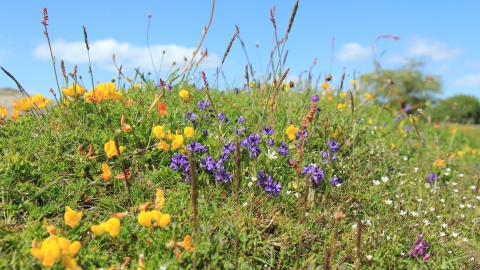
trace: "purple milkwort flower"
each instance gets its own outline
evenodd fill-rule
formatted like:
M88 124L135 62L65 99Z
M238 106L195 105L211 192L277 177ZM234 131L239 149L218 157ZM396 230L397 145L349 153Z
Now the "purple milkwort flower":
M222 153L230 154L231 153L235 151L235 144L231 142L227 142L229 143L224 144Z
M329 163L329 159L330 153L328 150L323 150L322 152L321 150L322 157L324 161L325 164L328 164ZM337 159L336 155L333 152L332 154L332 158L331 156L332 161L334 161L334 163Z
M300 129L300 131L299 129L296 133L296 137L299 138L304 137L305 139L308 135L308 132L305 130Z
M273 147L274 145L275 144L273 139L269 138L268 139L268 145L269 147Z
M186 121L191 121L189 120L193 121L197 119L198 118L196 114L192 112L187 112L185 116L185 117L182 118Z
M275 134L275 130L270 126L266 126L262 131L262 133L269 136Z
M243 116L239 116L237 120L235 121L238 123L245 123L246 122L246 118Z
M204 168L209 171L214 171L216 169L216 165L214 159L210 156L208 156L204 158L200 158L200 167L203 168Z
M200 100L197 104L198 108L201 110L205 110L205 108L209 107L211 104L209 100Z
M282 142L277 149L277 150L280 154L280 155L284 157L285 156L289 154L289 149L287 144L283 142Z
M318 188L319 185L324 179L325 178L323 170L316 164L310 164L306 166L305 165L302 171L303 174L310 174L311 176L311 181L315 188Z
M312 95L310 98L311 101L314 102L318 102L320 98L319 97L319 96L315 94L316 95Z
M394 122L398 122L399 121L399 117L398 116L394 118Z
M405 112L407 112L413 109L413 107L409 104L407 104L404 109Z
M430 247L430 244L424 241L423 238L424 236L422 232L420 231L417 235L416 241L410 244L415 247L409 251L408 250L408 255L409 255L413 258L419 258L419 257L424 255L426 251L426 249ZM430 254L426 254L423 258L422 260L425 261L429 259L430 258Z
M189 164L185 154L181 154L181 155L177 153L173 156L172 155L171 161L170 168L174 170L175 171L179 171L188 172L189 166Z
M343 183L343 181L340 177L339 178L336 174L333 179L330 179L330 184L331 182L332 186L336 187Z
M202 135L204 136L208 136L208 130L202 130Z
M240 128L236 130L236 134L239 135L243 134L245 130L245 128Z
M438 179L438 175L433 173L430 173L427 179L428 181L432 183L433 182L437 181Z
M195 141L191 142L193 143L188 144L186 149L189 151L196 153L204 154L208 152L208 146L205 146Z
M241 90L237 87L233 89L233 93L235 94L238 94L240 91Z
M405 132L408 132L412 130L414 128L411 126L407 126L404 128Z
M232 177L232 174L226 171L224 167L222 167L219 169L214 171L214 176L216 181L219 182L227 182L231 181Z
M316 110L317 112L321 112L321 108L319 107L317 107Z
M222 111L218 113L218 120L221 122L225 120L226 120L226 116L224 112Z
M241 141L240 144L241 146L246 148L249 150L250 154L250 158L258 158L258 157L261 153L262 152L260 148L259 148L256 146L261 144L261 139L260 135L256 134L250 134L249 137Z
M332 151L333 152L337 152L339 149L339 143L332 139L333 140L329 140L328 142L329 146Z
M260 170L257 174L258 185L259 185L266 190L265 191L269 193L271 195L277 195L281 190L281 184L277 182L274 182L271 176L266 174L264 171Z

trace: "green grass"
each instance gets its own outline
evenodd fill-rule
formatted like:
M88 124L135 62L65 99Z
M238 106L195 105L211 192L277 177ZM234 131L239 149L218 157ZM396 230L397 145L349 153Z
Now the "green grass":
M363 101L361 96L355 97L355 115L353 119L349 108L337 111L336 104L349 101L336 97L329 103L326 98L319 101L321 112L317 113L307 129L308 137L304 140L301 164L318 163L325 173L325 180L316 188L310 185L305 220L299 223L296 193L297 174L287 160L298 160L298 140L290 141L284 132L290 123L298 127L310 107L308 91L279 92L275 108L274 139L276 148L281 141L289 144L290 155L271 160L267 156L267 135L261 135L262 154L255 160L246 153L241 154L241 180L238 211L235 205L233 180L227 183L217 183L209 172L199 166L202 155L193 155L198 171L198 232L194 243L197 268L233 268L235 259L232 253L235 233L238 229L238 260L240 268L262 268L323 267L326 250L335 238L332 266L352 268L359 262L363 268L422 268L471 269L478 262L478 196L474 190L479 171L474 168L480 157L470 150L460 157L448 160L447 153L479 148L479 144L458 132L453 139L447 126L437 130L420 120L415 123L424 138L417 136L415 129L405 132L405 126L412 125L406 117L395 123L389 113L383 111L376 126L368 123L380 109L379 103ZM180 248L180 259L176 258L174 248L168 249L164 245L171 239L178 243L185 235L193 233L190 184L180 180L181 175L169 167L174 150L166 151L154 148L157 141L151 130L154 125L162 125L173 131L193 124L182 119L189 110L198 115L195 140L209 147L209 154L216 159L218 146L216 122L212 112L198 110L197 104L206 94L186 85L182 87L190 92L191 102L186 102L178 96L178 88L166 93L165 102L169 116L159 116L156 110L144 114L159 91L151 81L142 88L130 88L124 95L124 99L132 98L136 103L125 107L121 101L106 101L95 104L80 100L67 108L55 107L43 117L26 116L3 124L0 133L2 192L1 267L36 268L42 263L30 254L31 240L41 241L47 237L46 224L57 227L57 235L80 241L83 246L75 257L83 268L119 266L125 257L132 257L128 267L136 267L140 253L147 268L157 268L161 265L187 269L192 267L193 254ZM211 91L211 97L218 111L224 111L230 123L220 125L222 143L239 141L269 125L269 113L263 113L265 92L253 90L239 93ZM172 214L172 223L165 228L145 228L137 222L138 210L129 211L129 207L155 201L155 188L160 188L166 192L166 204L162 212ZM130 211L123 217L119 236L114 238L107 235L93 237L90 227L105 221L115 213ZM271 196L250 180L260 170L264 170L283 186L277 196ZM426 262L406 256L419 231L423 232L426 241L432 245L426 251L432 256ZM101 165L106 161L115 176L122 173L124 168L131 168L130 193L123 180L111 179L105 182L101 177ZM324 164L320 153L336 131L340 150L336 153L337 161ZM66 205L83 212L83 218L73 229L65 225L63 218ZM107 159L103 146L111 138L117 138L119 144L126 148L122 155ZM361 238L360 258L355 257L357 226L358 221L364 222ZM81 145L87 152L90 143L95 150L95 160L86 159L78 150ZM121 130L120 120L122 113L133 128L129 133L114 131ZM447 160L448 176L445 167L433 167L436 155ZM334 214L339 211L345 214L334 235ZM328 182L335 174L345 181L340 187L334 187ZM431 172L439 174L441 178L431 185L425 180ZM233 174L235 170L232 156L223 166ZM49 125L51 121L63 124L58 132ZM248 120L243 124L234 122L241 114ZM247 129L239 137L235 132L241 125ZM302 238L302 254L297 251L300 234ZM304 174L300 179L302 193L305 181ZM195 138L186 138L185 144L191 143ZM201 130L207 130L209 135L203 136Z

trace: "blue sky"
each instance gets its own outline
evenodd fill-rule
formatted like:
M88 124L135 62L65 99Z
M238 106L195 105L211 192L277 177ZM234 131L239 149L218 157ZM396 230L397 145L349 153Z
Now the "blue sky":
M0 19L0 65L14 75L28 92L47 94L50 87L57 89L41 21L43 7L47 7L49 16L48 30L58 64L64 59L68 73L76 63L87 88L91 90L82 26L86 26L91 52L94 81L106 82L117 75L113 68L112 53L116 54L117 63L122 64L124 73L130 76L134 74L134 67L140 66L141 72L153 71L147 48L147 32L148 14L152 14L150 29L150 46L158 69L162 50L167 50L161 73L163 79L174 60L182 68L184 55L189 57L201 38L203 28L207 25L211 7L210 1L104 1L61 2L53 1L7 1L2 3L2 15ZM377 55L385 52L379 60L383 68L398 68L408 59L416 59L425 61L424 72L442 77L444 94L440 97L446 97L461 93L474 95L480 98L480 62L479 37L476 33L479 20L480 1L462 1L461 5L448 1L327 1L301 0L295 20L285 48L289 51L286 65L291 67L290 75L297 78L304 70L308 70L316 57L317 63L313 70L313 78L331 71L334 78L333 84L338 84L344 66L350 76L355 69L358 73L373 71L373 56L371 48L378 36L391 34L402 38L398 41L382 39L377 42ZM240 28L240 36L243 40L250 60L259 75L265 70L272 46L273 29L269 18L270 8L276 5L276 21L280 38L285 34L294 1L251 0L235 1L217 0L212 25L201 49L208 48L209 56L203 64L202 68L213 83L215 69L219 64L237 24ZM240 43L236 40L223 67L229 86L241 86L244 82L243 78L246 59ZM0 73L0 87L13 87L14 83L5 75ZM332 64L330 64L333 37L335 38ZM225 85L221 78L219 86Z

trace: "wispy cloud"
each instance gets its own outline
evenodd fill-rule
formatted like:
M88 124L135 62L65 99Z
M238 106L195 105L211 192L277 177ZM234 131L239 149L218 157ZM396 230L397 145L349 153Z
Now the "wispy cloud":
M91 62L96 64L102 69L110 71L116 71L115 67L112 60L112 55L115 54L115 58L118 65L122 65L125 68L133 68L140 67L144 69L149 68L153 68L147 47L136 46L126 42L120 42L111 38L109 39L97 40L89 42ZM165 53L163 61L162 70L168 70L174 61L179 65L183 66L184 62L184 57L191 58L195 49L172 44L170 45L151 45L150 49L157 68L158 68L164 51ZM68 63L77 64L88 63L88 57L84 42L68 42L62 39L59 39L52 43L52 49L56 59L63 60ZM50 59L50 52L47 44L43 44L36 47L33 52L34 57L38 59ZM202 62L204 68L213 68L219 66L220 62L219 57L213 53L209 53L209 56Z
M471 75L467 75L460 78L455 81L454 80L454 85L457 86L479 86L480 84L480 74L469 74Z
M470 68L479 69L480 67L480 61L468 61L470 62L466 62L463 66L466 68Z
M456 47L454 48L450 46L446 43L439 41L434 41L422 38L418 38L414 40L413 44L411 44L407 50L407 55L413 57L426 57L430 59L436 61L449 60L455 58L464 51L460 48Z
M372 51L370 47L368 46L363 46L358 43L353 42L351 43L343 44L341 49L339 50L338 55L338 59L342 61L352 61L361 60L366 58L372 55Z

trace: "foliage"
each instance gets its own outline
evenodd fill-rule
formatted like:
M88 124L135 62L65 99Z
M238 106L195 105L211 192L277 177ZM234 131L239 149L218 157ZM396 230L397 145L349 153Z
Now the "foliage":
M464 124L480 124L480 103L478 99L473 96L461 95L455 95L439 102L431 111L432 117L441 121L447 121Z

